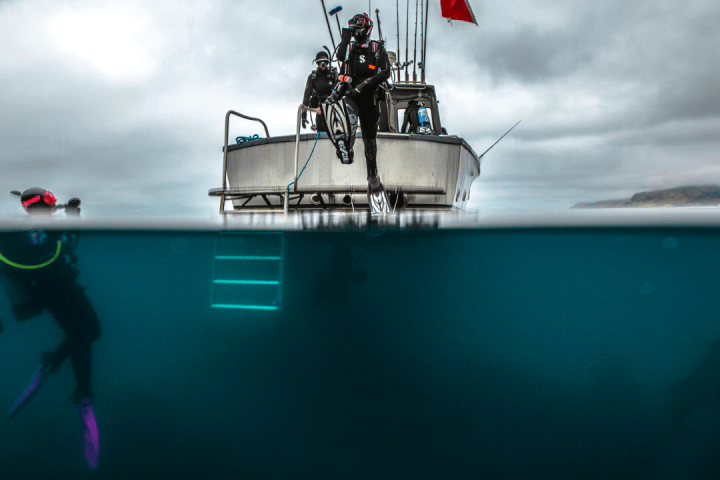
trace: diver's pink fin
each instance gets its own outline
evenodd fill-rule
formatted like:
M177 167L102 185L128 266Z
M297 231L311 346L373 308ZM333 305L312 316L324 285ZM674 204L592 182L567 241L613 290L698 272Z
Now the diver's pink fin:
M89 466L94 469L97 468L100 449L99 433L96 420L93 409L92 398L85 398L80 401L78 408L83 424L83 432L84 452L85 458Z

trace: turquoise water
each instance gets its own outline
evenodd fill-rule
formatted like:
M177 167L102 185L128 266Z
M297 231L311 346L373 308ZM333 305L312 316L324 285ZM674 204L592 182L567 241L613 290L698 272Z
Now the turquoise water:
M659 227L435 229L258 232L89 230L78 232L79 279L100 317L103 332L94 346L93 385L102 445L99 469L90 472L83 459L77 414L69 399L75 383L69 361L50 379L34 400L12 420L0 419L0 467L6 479L308 478L633 478L638 479L717 478L720 470L720 323L718 319L720 230L711 227ZM64 336L48 313L23 323L15 323L9 301L0 293L1 336L0 404L9 409L32 375L41 351L54 349Z

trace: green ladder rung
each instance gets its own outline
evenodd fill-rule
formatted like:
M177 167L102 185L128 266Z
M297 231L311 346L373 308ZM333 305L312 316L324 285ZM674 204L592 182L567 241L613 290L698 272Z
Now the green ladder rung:
M225 304L212 304L211 307L216 308L239 309L244 309L265 310L278 310L277 306L250 305Z
M280 281L272 281L250 280L231 280L213 280L213 283L222 284L232 284L253 285L278 285Z
M282 257L278 256L215 256L215 260L249 260L270 261L280 261Z
M283 286L282 277L284 258L284 236L277 231L277 241L253 236L251 239L245 235L236 235L219 236L216 241L213 257L213 277L211 281L210 304L211 308L275 311L279 310ZM237 276L245 276L246 279L238 279ZM261 279L248 279L246 277L256 277Z

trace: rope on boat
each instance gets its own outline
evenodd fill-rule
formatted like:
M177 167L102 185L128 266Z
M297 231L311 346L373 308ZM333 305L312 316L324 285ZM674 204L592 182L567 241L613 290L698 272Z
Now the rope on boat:
M236 142L239 144L259 139L259 135L257 134L253 134L255 135L244 137L245 136L240 136L236 137Z
M298 176L298 181L301 176L309 162L314 152L320 133L320 131L318 131L316 137L315 142L311 151L310 155L307 160L300 173ZM295 182L291 182L291 183L287 185L286 191L285 204L286 211L289 203L289 187L296 183Z

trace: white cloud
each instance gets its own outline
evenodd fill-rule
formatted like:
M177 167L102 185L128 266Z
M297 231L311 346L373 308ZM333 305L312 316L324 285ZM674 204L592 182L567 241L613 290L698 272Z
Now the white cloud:
M83 11L68 11L55 15L49 22L48 28L52 43L61 53L69 56L68 61L70 63L77 59L96 69L110 80L143 79L153 74L157 68L156 62L145 45L151 44L148 40L151 27L150 23L140 11L121 11L92 9ZM157 38L153 43L157 44Z

